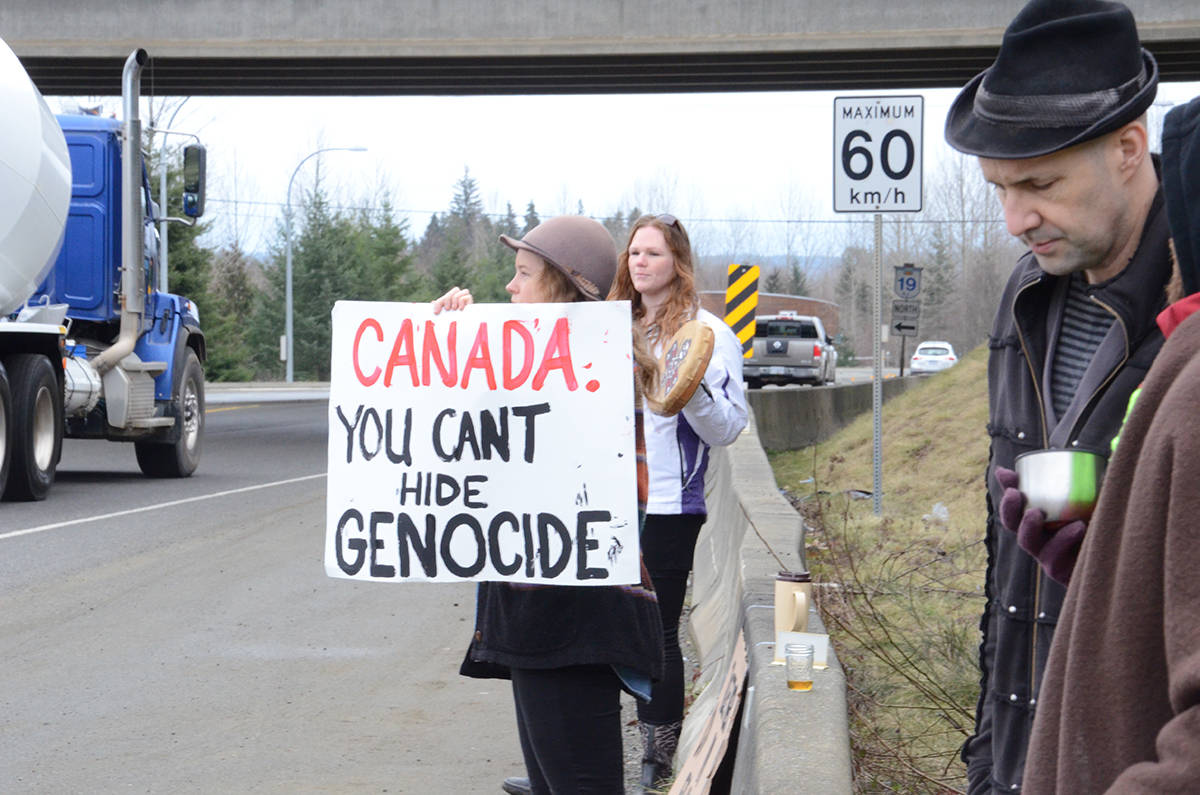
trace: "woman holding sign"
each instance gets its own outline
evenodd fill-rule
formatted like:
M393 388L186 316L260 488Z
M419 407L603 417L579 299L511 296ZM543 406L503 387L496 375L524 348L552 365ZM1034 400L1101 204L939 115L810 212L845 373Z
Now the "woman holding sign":
M689 237L678 219L668 214L642 216L633 224L626 248L620 255L616 278L608 299L631 300L634 320L644 328L657 356L678 344L675 335L693 319L711 331L712 352L697 388L678 413L647 415L646 442L650 479L649 502L641 538L643 558L658 595L664 633L665 679L655 684L650 702L638 702L639 723L644 743L642 787L655 788L669 778L683 717L684 671L678 637L679 621L699 531L707 515L703 486L711 446L732 444L747 423L747 410L743 387L741 344L722 319L701 308L695 286L693 257ZM699 344L700 335L691 334L684 332Z
M622 741L619 697L622 689L641 699L649 698L651 683L662 677L662 630L656 597L644 566L640 586L563 586L489 582L479 585L475 633L460 673L474 677L512 679L520 742L530 780L508 779L503 786L507 792L558 793L615 793L624 791ZM501 240L515 250L514 277L506 287L514 303L544 303L604 300L617 266L617 252L610 235L601 224L589 218L568 216L546 220L518 240L501 235ZM635 332L636 385L651 392L658 367ZM647 480L639 400L635 411L639 506L645 505ZM474 302L468 290L455 288L434 302L434 311L464 308Z

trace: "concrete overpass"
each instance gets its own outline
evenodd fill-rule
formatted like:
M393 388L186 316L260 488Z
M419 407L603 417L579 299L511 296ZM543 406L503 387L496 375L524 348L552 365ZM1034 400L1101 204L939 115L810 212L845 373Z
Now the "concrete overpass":
M484 94L725 91L958 86L990 62L1005 26L1023 3L982 0L558 0L342 0L190 0L8 0L0 8L0 32L46 94L119 94L120 64L134 47L145 47L153 58L143 81L144 89L162 95L292 95ZM1200 4L1194 0L1131 0L1144 43L1156 54L1166 80L1200 80Z

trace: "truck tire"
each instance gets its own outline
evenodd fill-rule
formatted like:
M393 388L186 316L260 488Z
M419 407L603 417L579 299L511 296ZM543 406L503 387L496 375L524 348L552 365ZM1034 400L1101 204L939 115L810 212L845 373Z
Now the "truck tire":
M12 433L15 426L12 416L12 397L6 370L2 362L0 362L0 496L2 496L6 485L9 471L12 447Z
M190 476L197 468L201 455L205 405L203 369L195 352L189 348L184 355L181 367L176 370L175 400L177 405L179 430L177 441L171 443L135 442L135 449L137 461L143 473L149 477L160 478L180 478Z
M4 492L5 500L44 500L54 479L56 467L60 456L63 434L63 399L61 386L50 360L39 354L13 354L4 360L11 392L9 469Z

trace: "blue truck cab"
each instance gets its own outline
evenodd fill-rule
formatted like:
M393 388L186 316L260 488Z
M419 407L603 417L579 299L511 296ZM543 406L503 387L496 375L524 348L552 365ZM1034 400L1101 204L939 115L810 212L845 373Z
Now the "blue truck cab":
M121 123L114 119L80 115L61 115L56 118L66 138L71 163L72 185L69 214L62 248L53 267L31 300L66 305L73 334L103 338L119 324L121 308ZM150 185L143 167L140 203L144 214L143 284L148 288L134 352L143 362L165 362L166 368L155 377L155 401L171 402L180 348L192 348L202 364L207 355L198 316L199 310L188 298L155 290L158 269L161 264L158 235L154 225L158 209L151 199ZM68 436L112 435L94 419L88 432L87 423L69 422ZM86 356L86 345L72 347L73 354ZM123 439L129 434L117 433Z
M141 471L152 477L187 477L199 463L204 419L204 362L206 349L197 307L188 298L157 289L162 248L154 222L194 224L204 209L204 147L183 147L183 218L160 218L151 196L142 149L139 78L149 55L139 48L126 59L122 79L123 120L84 116L54 116L13 52L0 40L0 98L8 115L0 129L0 205L7 218L17 219L13 234L0 237L0 400L0 491L5 500L44 500L55 476L65 436L132 442Z

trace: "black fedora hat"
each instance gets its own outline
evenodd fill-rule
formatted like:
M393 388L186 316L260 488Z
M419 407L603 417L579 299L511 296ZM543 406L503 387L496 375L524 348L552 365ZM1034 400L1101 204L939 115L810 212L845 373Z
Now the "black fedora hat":
M995 63L971 80L960 92L948 113L945 130L946 141L961 152L997 159L1016 159L1045 155L1104 135L1139 117L1154 102L1159 72L1154 57L1141 46L1132 12L1123 4L1098 0L1031 0L1016 16L1005 32Z

